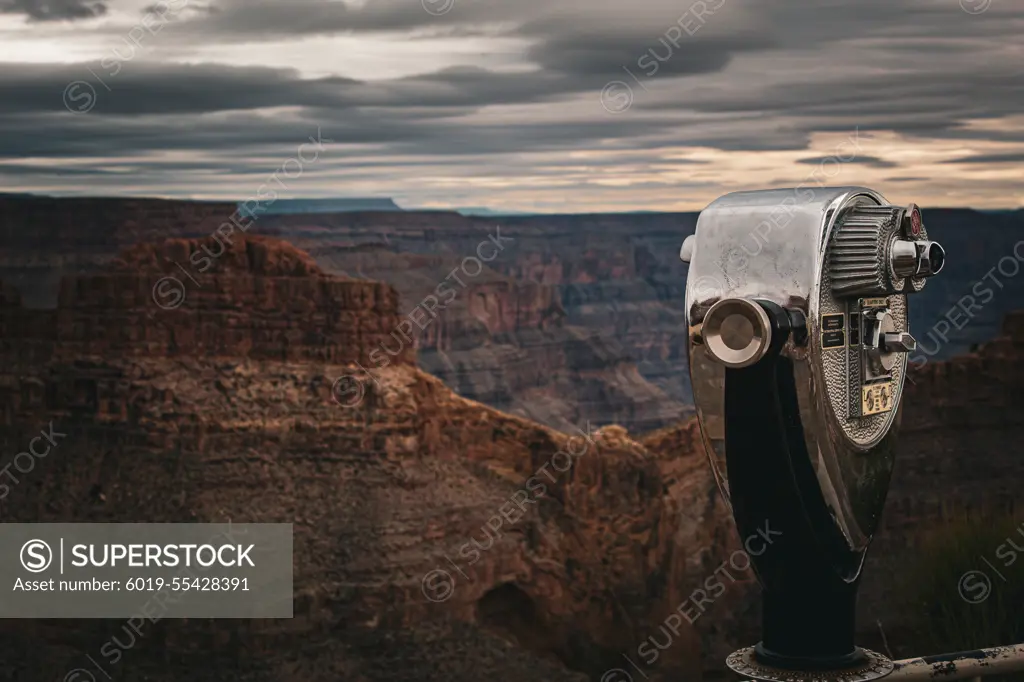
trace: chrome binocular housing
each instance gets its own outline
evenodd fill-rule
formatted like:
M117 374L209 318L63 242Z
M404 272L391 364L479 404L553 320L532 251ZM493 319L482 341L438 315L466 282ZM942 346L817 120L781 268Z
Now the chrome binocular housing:
M695 234L685 239L680 255L689 265L686 296L690 372L698 418L713 471L743 536L767 524L783 533L771 550L753 561L764 590L763 640L753 652L759 664L786 670L866 667L874 659L853 644L855 592L865 553L878 524L891 475L908 355L917 345L908 327L908 298L941 271L946 258L942 247L929 238L918 206L891 206L880 193L860 186L739 192L719 197L700 214Z

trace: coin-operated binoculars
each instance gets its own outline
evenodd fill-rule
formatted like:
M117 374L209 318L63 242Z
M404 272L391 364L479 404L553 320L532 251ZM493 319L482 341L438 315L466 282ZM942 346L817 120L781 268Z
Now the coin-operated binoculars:
M917 346L908 329L907 295L918 291L943 268L944 250L929 239L917 206L890 206L881 194L864 187L735 192L715 200L700 214L695 235L685 238L680 257L690 264L686 292L690 372L700 426L715 475L743 538L768 525L776 534L769 549L751 560L763 589L762 642L730 655L727 665L744 677L768 680L835 679L864 681L881 677L893 670L891 660L854 645L856 590L867 547L877 527L890 480L908 353Z

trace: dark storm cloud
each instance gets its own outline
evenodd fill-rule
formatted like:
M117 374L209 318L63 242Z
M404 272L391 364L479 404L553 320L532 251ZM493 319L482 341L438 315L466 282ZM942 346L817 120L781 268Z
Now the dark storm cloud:
M844 160L844 163L850 163L869 166L875 168L893 168L898 167L898 164L872 156L864 155L858 155L848 161ZM818 165L829 162L835 162L835 156L829 157L816 157L800 159L796 163L811 165Z
M522 0L512 3L495 0L456 0L451 11L441 16L430 15L419 0L374 0L358 8L339 1L309 0L221 0L213 3L211 16L194 20L191 25L182 27L181 33L197 41L214 34L228 40L252 41L256 40L344 33L368 33L446 30L461 27L463 33L487 33L479 25L506 22L518 24L542 11L549 3L544 0ZM468 32L467 27L478 27Z
M948 71L916 74L910 82L901 73L886 73L849 77L834 83L826 79L819 82L752 84L747 88L707 89L686 99L686 106L698 112L715 115L756 113L764 117L792 121L803 130L842 132L856 128L866 132L891 130L911 136L935 138L1023 140L1024 132L970 129L966 127L969 121L1013 116L1024 110L1024 79L1020 78L1019 65L997 64L975 72L969 63L963 65L959 73ZM667 98L660 101L640 102L640 108L653 111L676 110L679 104Z
M106 14L108 9L107 4L99 1L81 0L0 0L0 13L17 14L23 14L35 21L61 21L92 18Z
M735 47L727 44L712 44L688 45L684 49L674 48L671 43L663 44L656 42L656 47L651 47L651 35L621 35L576 34L554 37L537 44L527 55L545 69L587 78L590 83L606 83L611 75L623 77L625 68L637 69L636 63L646 57L651 66L657 64L666 75L679 76L721 71L729 62Z
M605 149L655 150L689 144L728 149L806 149L809 134L747 113L717 117L713 125L691 124L680 134L681 116L672 110L627 116L592 115L578 120L564 117L467 124L465 117L493 104L552 101L589 91L574 79L553 73L493 73L474 67L459 67L417 77L367 83L341 78L303 79L293 70L212 65L158 65L138 61L109 81L111 91L91 75L99 65L0 65L0 157L105 157L162 150L190 150L282 154L282 146L296 144L320 125L326 136L341 144L393 154L453 156L582 149L599 145ZM86 78L96 97L96 107L84 116L66 111L63 96L68 83ZM596 92L588 112L601 112ZM732 119L737 123L735 132L722 132Z
M997 39L1015 35L1017 30L1007 19L1015 14L997 3L983 14L967 15L955 1L935 0L820 0L812 4L802 0L590 0L581 3L576 0L453 0L442 5L450 10L437 17L416 0L375 0L357 7L338 0L219 0L202 16L196 16L172 28L178 39L199 44L212 40L247 43L317 35L404 34L411 40L440 35L513 37L530 42L529 54L545 67L573 73L591 73L598 70L617 71L632 65L649 50L675 53L662 74L705 73L709 64L724 64L735 54L754 51L819 49L845 41L876 41L875 49L919 55L931 51L941 55L978 52L971 39ZM680 37L678 26L689 27Z
M121 169L108 169L96 167L78 168L65 168L13 163L0 163L0 174L8 174L20 176L37 176L60 177L108 175L128 175L138 170L129 168Z
M204 4L195 0L162 0L164 1L149 5L143 8L140 13L142 16L149 15L153 15L157 17L162 17L166 15L174 16L183 11L189 11L198 14L212 15L219 13L220 10L214 5L210 4Z
M164 26L159 39L183 50L249 44L256 55L262 41L296 38L336 34L371 34L383 40L423 40L441 35L484 36L520 41L517 68L495 71L471 63L401 78L305 77L290 69L147 61L145 54L112 73L111 64L0 64L0 158L77 156L105 158L162 151L195 150L232 158L210 162L209 169L240 173L248 156L288 154L319 126L336 143L383 155L423 155L437 159L561 150L633 151L660 165L685 162L656 160L659 149L696 145L730 151L805 150L818 132L889 131L928 138L1024 141L1024 131L969 127L971 121L1019 114L1024 108L1022 66L998 51L1018 39L1022 22L996 4L982 15L966 15L955 1L823 0L814 4L796 0L726 0L692 36L673 29L696 3L661 0L519 0L457 0L449 13L433 17L418 0L375 0L359 8L322 0L222 0ZM657 63L657 72L642 84L632 83L637 98L631 110L616 117L601 109L599 95L605 82L628 79L625 69L645 78L638 62ZM62 94L76 80L95 90L96 107L85 116L66 112ZM106 7L68 0L58 3L0 0L0 9L28 13L25 7ZM542 105L512 119L487 117L500 105ZM897 165L868 155L854 160L866 167L889 168ZM106 28L111 41L123 40L123 28Z
M736 53L764 49L775 44L769 34L759 27L742 26L713 36L684 32L677 22L683 21L689 32L697 25L685 4L648 0L628 5L618 0L593 0L570 7L567 1L523 0L513 3L496 0L455 0L451 11L441 16L432 15L416 0L379 0L357 8L342 3L310 0L223 0L214 6L214 14L181 21L167 30L186 42L201 43L211 40L248 42L314 35L394 33L403 32L412 40L443 35L503 37L524 40L529 44L525 56L539 68L529 76L537 84L559 82L563 92L602 86L612 74L623 75L622 67L635 68L638 60L658 61L660 72L671 77L721 71ZM710 0L702 5L722 8L723 0ZM505 85L512 81L507 74L496 81ZM701 21L710 23L715 14L708 14ZM494 78L479 82L480 87L492 82ZM571 89L561 79L570 78Z
M1024 163L1024 153L994 153L992 154L978 154L965 157L944 160L942 163L947 164L977 164Z
M180 73L166 66L160 79L121 80L110 94L98 88L98 105L89 115L75 115L63 109L58 90L36 87L18 75L5 80L0 69L0 158L76 156L103 157L158 151L193 150L213 153L239 151L251 156L263 153L281 156L320 129L324 138L357 148L399 154L467 155L582 148L605 139L643 138L652 135L668 136L677 121L670 115L633 119L606 117L578 122L521 120L505 123L467 125L457 114L469 112L475 107L443 108L440 115L428 108L403 106L407 99L370 94L362 98L323 93L319 84L281 76L274 81L277 87L265 87L268 78L255 74L233 78L235 69L220 69L218 78L196 79L191 67L183 67ZM254 109L293 106L302 101L305 105L288 114ZM245 88L248 77L264 83L264 87ZM104 109L104 97L111 98L110 111Z
M253 109L287 105L332 107L343 106L354 97L353 90L359 86L359 82L336 78L302 81L294 71L260 67L226 67L218 65L165 65L134 61L115 74L113 67L94 62L86 64L29 65L12 63L0 64L0 113L65 112L64 94L70 83L79 82L97 93L95 115L198 113Z
M140 61L122 65L120 70L99 63L46 65L0 64L0 113L59 112L66 108L62 97L70 83L81 82L96 93L97 103L90 115L194 114L288 106L341 110L376 107L406 111L411 116L431 118L462 113L472 109L496 104L541 102L587 91L591 87L557 72L495 73L474 66L456 67L414 77L368 82L336 77L302 79L295 70L264 67L234 67L219 65L154 64Z
M289 154L320 129L324 137L343 143L370 145L400 143L403 139L425 134L426 130L417 130L407 121L379 118L355 118L346 122L322 121L296 116L269 116L241 112L204 121L180 116L113 117L77 116L70 114L23 115L3 117L3 138L0 144L0 158L80 156L105 157L160 151L196 150L216 153L222 150L242 149L250 156Z

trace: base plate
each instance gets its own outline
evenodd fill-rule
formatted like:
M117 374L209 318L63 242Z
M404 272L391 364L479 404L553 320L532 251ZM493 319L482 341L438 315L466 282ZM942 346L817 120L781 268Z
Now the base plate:
M744 677L767 682L867 682L885 677L893 671L894 665L890 659L873 651L862 649L867 658L865 662L857 666L832 670L795 670L781 669L767 666L756 659L753 647L746 647L735 652L727 658L726 663L731 670Z

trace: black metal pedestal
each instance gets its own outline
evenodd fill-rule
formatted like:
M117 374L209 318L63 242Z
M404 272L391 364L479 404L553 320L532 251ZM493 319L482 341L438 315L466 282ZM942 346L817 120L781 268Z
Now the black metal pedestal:
M856 591L862 555L852 552L835 529L806 449L791 361L779 353L791 333L796 331L788 313L777 305L759 301L772 322L772 342L766 357L750 367L725 370L725 429L728 473L734 516L742 539L770 535L771 542L751 542L765 550L750 557L763 588L762 641L749 654L757 665L782 671L848 670L858 679L873 679L885 673L878 669L861 678L853 671L878 667L878 656L857 648L854 643Z

